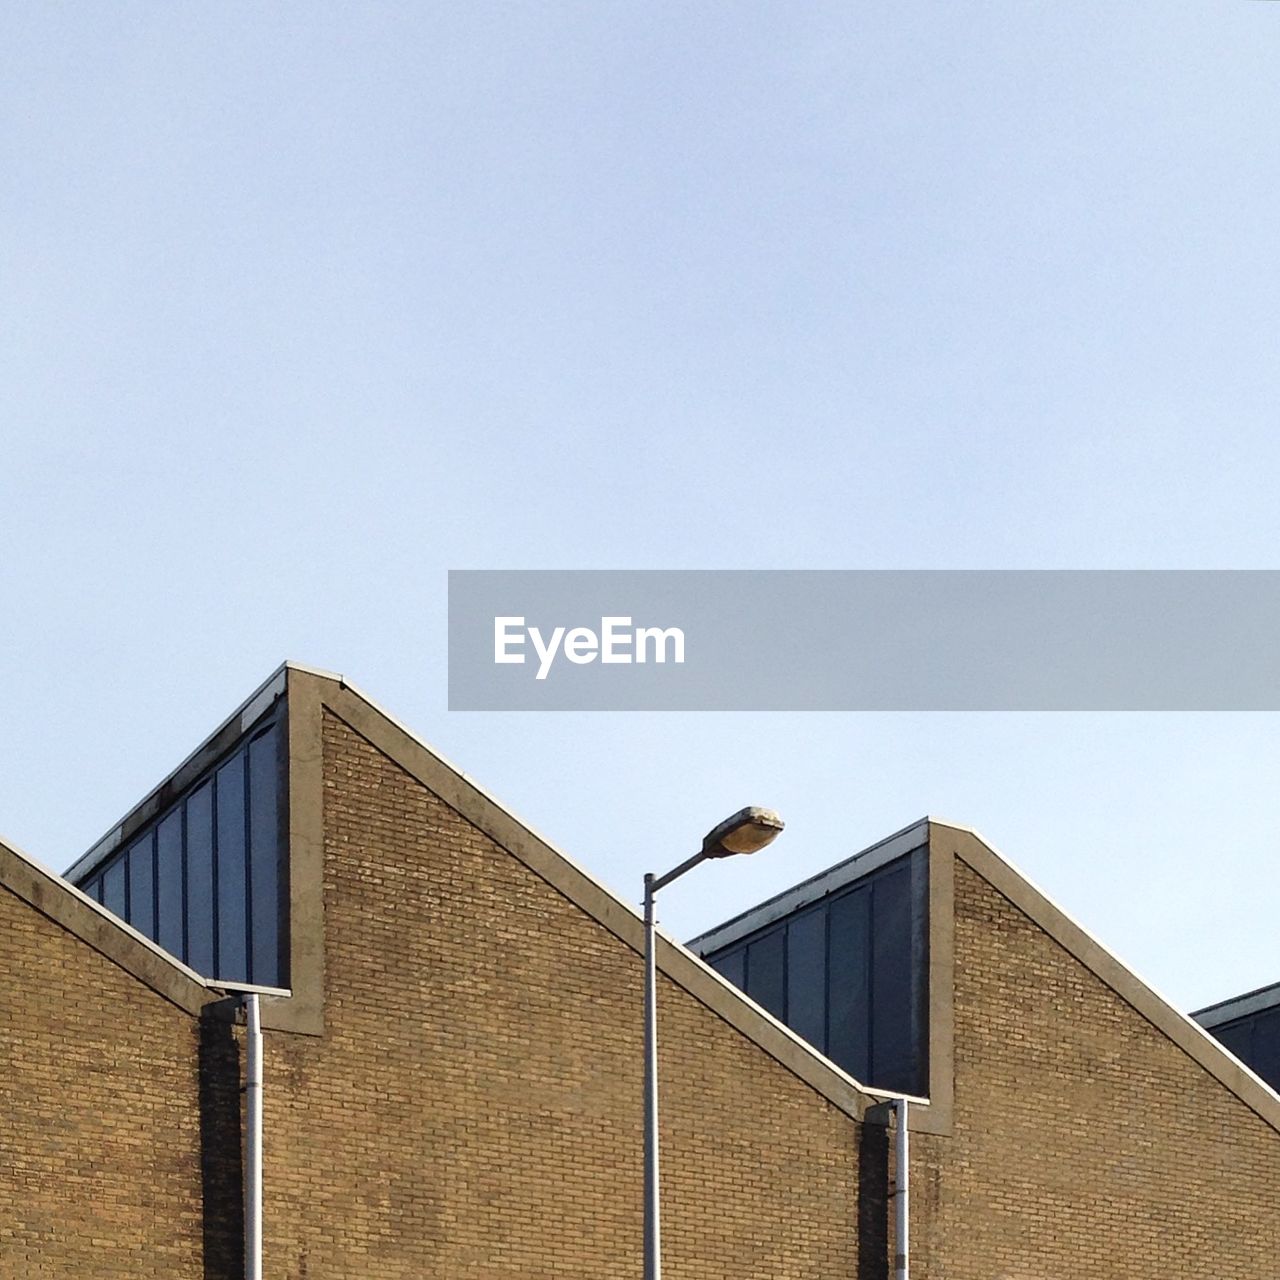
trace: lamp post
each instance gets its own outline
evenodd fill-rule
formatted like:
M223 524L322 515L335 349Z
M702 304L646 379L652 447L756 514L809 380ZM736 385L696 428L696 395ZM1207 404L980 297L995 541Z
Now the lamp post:
M705 860L755 852L770 844L785 826L776 811L751 806L736 813L706 833L699 852L662 876L644 875L645 989L644 1035L645 1039L644 1105L644 1280L661 1280L661 1235L660 1231L658 1089L656 994L656 945L655 896L659 890Z

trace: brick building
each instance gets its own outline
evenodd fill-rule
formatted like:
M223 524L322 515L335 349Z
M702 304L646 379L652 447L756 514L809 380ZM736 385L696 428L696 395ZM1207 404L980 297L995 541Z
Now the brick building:
M243 986L261 988L265 1027L264 1274L277 1280L639 1276L641 1252L641 922L635 913L341 679L290 665L280 671L61 880L0 844L0 1276L228 1280L243 1273ZM1280 1275L1280 1097L1194 1021L1167 1005L970 830L926 820L696 941L695 952L665 939L659 947L665 1269L670 1280L890 1276L894 1178L911 1187L911 1273L921 1280ZM894 1089L912 1092L910 1167L894 1169L885 1100Z

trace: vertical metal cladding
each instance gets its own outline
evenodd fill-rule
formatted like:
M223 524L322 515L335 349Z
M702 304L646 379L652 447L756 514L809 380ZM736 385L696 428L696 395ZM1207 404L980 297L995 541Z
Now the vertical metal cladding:
M928 1092L927 965L927 855L923 847L898 858L717 951L708 952L705 957L719 972L864 1084L923 1097Z
M281 703L195 780L178 800L128 840L128 844L77 883L81 889L205 977L274 987L288 984L282 917L285 852L282 825L285 766Z

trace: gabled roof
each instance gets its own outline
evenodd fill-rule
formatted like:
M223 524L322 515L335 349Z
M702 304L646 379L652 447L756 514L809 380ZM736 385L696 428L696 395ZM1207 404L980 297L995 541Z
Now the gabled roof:
M641 956L644 944L643 923L635 907L618 897L340 675L287 661L254 691L211 735L73 864L66 875L84 878L162 810L281 696L288 697L290 873L293 998L268 1003L263 1022L278 1029L317 1034L323 1027L322 795L319 732L323 710L337 716L456 811ZM0 844L0 883L191 1014L231 987L201 977L62 878L47 871L18 850ZM858 1118L889 1095L862 1086L680 944L659 931L658 966L671 979L848 1115Z
M820 900L892 861L928 844L930 820L926 817L877 842L846 859L749 909L692 939L687 945L698 955L705 955L730 945L741 938Z
M930 1113L923 1122L940 1133L950 1126L952 1029L953 919L952 858L961 860L1176 1045L1268 1123L1280 1132L1280 1095L1204 1028L1280 1003L1280 984L1228 1001L1192 1018L1156 991L1027 877L974 829L929 816L693 939L690 946L700 954L710 954L805 908L898 857L928 845L930 872Z
M1280 1094L1220 1043L1200 1023L1157 992L1002 855L974 829L931 818L931 831L946 832L958 856L1164 1035L1171 1040L1272 1127L1280 1133Z
M313 761L318 775L319 709L329 710L476 827L634 951L639 961L644 949L644 926L639 912L537 832L375 702L340 676L288 664L291 749L299 752L291 768ZM748 997L675 939L658 930L657 964L664 974L849 1116L861 1119L869 1108L892 1096L859 1083ZM309 736L295 742L292 735L300 729Z
M287 672L292 664L285 663L280 666L174 769L133 806L64 872L64 879L79 883L125 843L133 833L164 809L229 746L241 737L286 691Z
M120 844L130 826L145 822L226 737L235 738L282 694L289 698L291 909L294 933L294 999L277 1002L301 1030L320 1030L323 971L322 845L319 727L324 710L334 714L639 955L643 953L643 923L636 909L604 886L343 677L286 662L190 756L70 869L81 877ZM930 817L770 902L777 906L797 894L828 891L842 876L856 875L869 864L856 861L915 842L926 829L934 869L944 855L962 860L1268 1123L1280 1131L1280 1096L1196 1023L1144 982L973 830ZM68 883L10 845L0 842L0 884L180 1007L194 1014L226 989L199 976ZM658 963L665 974L839 1108L858 1119L889 1094L860 1084L747 997L676 940L659 933ZM931 1012L931 1037L941 1056L950 1054L950 920L938 921L930 963L935 1005ZM950 1098L943 1071L936 1078L930 1101L934 1124L948 1124ZM1201 1011L1201 1016L1256 998L1280 998L1280 985ZM299 968L311 973L311 989L299 990ZM276 1025L289 1029L288 1015Z
M223 997L224 988L206 980L59 876L48 871L28 855L6 841L0 840L0 885L183 1010L196 1015L207 1004Z

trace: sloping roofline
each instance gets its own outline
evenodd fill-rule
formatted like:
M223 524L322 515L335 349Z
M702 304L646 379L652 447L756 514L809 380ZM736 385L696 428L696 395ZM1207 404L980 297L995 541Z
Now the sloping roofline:
M321 722L324 710L331 712L637 953L643 954L643 923L636 908L617 896L341 676L287 661L178 767L80 860L68 872L82 877L124 840L130 826L150 820L152 807L224 742L246 730L280 695L289 697L291 919L294 923L293 1000L270 1001L284 1014L279 1028L317 1032L322 1025L323 963ZM885 858L929 840L931 890L930 1041L948 1061L931 1083L932 1123L949 1124L950 1090L932 1087L951 1072L951 862L962 860L1269 1124L1280 1132L1280 1095L1213 1038L1205 1028L1157 993L971 828L928 817L694 941L701 943L744 918L825 892L871 868L866 857ZM186 967L68 883L11 846L0 842L0 883L176 1004L194 1013L223 989ZM858 1082L755 1003L679 942L659 930L658 965L666 975L846 1113L860 1120L871 1106L893 1095ZM1201 1012L1205 1013L1279 990L1280 984Z
M938 840L954 850L955 854L1134 1009L1274 1129L1280 1132L1280 1095L1190 1015L1182 1011L1139 976L982 837L975 829L931 818L931 849Z
M848 858L697 936L686 944L695 954L702 955L719 950L831 894L896 859L928 844L930 819L925 817L878 841Z
M1223 1000L1194 1012L1191 1016L1203 1027L1212 1028L1280 1006L1280 981Z
M1280 1094L1210 1034L1206 1028L1280 1003L1280 982L1189 1016L1148 984L974 829L936 817L927 817L691 940L688 946L701 955L720 949L804 907L906 853L929 846L929 971L930 1107L920 1123L934 1132L948 1132L950 1122L953 1040L954 891L952 867L955 858L963 862L1272 1127L1280 1131Z
M292 859L296 871L300 856L315 869L320 827L320 731L323 711L329 711L637 954L637 964L644 953L644 923L637 908L620 898L364 693L339 676L289 664L290 784ZM661 972L847 1115L860 1121L871 1108L896 1095L862 1085L747 996L679 942L658 929L657 964ZM296 904L297 881L310 877L293 875L292 900Z
M173 770L134 805L62 874L64 878L73 882L82 880L116 852L141 827L150 821L247 731L286 692L287 672L296 665L285 662L264 681L198 746Z
M283 696L287 701L291 1000L267 1001L263 1024L282 1030L318 1035L323 1029L323 835L320 725L324 711L332 713L637 953L644 954L643 922L636 908L622 900L341 675L289 661L282 664L193 751L66 871L67 877L85 878L158 814ZM665 974L840 1109L855 1118L892 1095L860 1084L675 940L659 930L658 965ZM222 986L195 973L72 885L15 853L16 864L0 863L0 883L18 882L20 895L192 1012L222 993Z
M930 1037L944 1063L932 1076L928 1105L913 1109L922 1127L945 1133L951 1125L950 1063L952 1050L951 976L954 902L949 857L960 858L1264 1120L1280 1133L1280 1096L1200 1026L1141 979L974 830L930 816L770 901L775 904L797 890L815 894L841 876L852 878L871 866L859 857L887 857L919 846L918 835L927 831L930 857L930 917L945 904L947 918L931 926L930 986L931 990ZM326 707L638 953L643 953L643 924L637 909L611 892L378 705L339 676L317 674L307 669L298 679L314 688ZM861 1119L869 1104L895 1095L859 1083L743 994L685 946L659 931L658 965L671 978L847 1112Z
M0 886L138 979L141 983L190 1014L198 1015L204 1006L222 999L230 988L195 972L63 878L56 875L11 843L0 838ZM238 991L258 991L271 996L287 997L289 992L274 988L241 986L234 987Z

